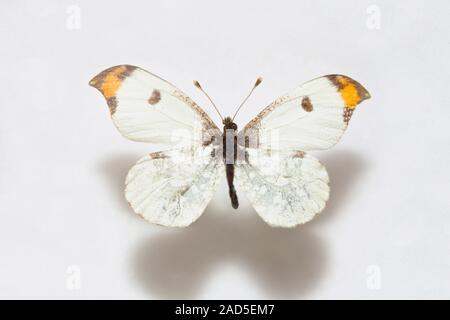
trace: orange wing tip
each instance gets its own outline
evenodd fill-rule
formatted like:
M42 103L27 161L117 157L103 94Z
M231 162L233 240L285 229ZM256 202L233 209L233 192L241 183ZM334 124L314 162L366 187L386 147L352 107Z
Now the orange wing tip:
M327 77L332 84L336 87L340 94L347 108L353 109L360 103L364 100L371 98L370 94L360 83L353 79L344 75L329 75Z
M105 97L107 99L111 98L115 96L122 83L124 79L128 77L137 67L129 65L119 65L107 69L101 72L89 81L89 85L99 90Z

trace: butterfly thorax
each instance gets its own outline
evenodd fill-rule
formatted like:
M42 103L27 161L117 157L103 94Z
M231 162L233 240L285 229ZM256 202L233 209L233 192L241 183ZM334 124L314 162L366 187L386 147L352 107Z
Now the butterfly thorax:
M223 129L222 139L223 157L224 163L229 164L234 164L237 158L237 131L238 127L237 126L230 117L226 117L223 121L224 126Z

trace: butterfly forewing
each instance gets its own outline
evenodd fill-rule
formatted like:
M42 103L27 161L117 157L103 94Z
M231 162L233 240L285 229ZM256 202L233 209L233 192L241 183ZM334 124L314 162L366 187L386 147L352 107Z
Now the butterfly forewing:
M97 75L90 81L90 85L96 88L104 95L110 110L112 120L122 135L131 140L170 145L190 144L197 145L209 140L212 135L220 134L220 131L210 118L194 101L173 85L159 77L138 67L127 65L119 65L105 70Z
M250 140L249 147L274 150L300 150L305 151L327 149L336 144L343 134L357 105L364 100L370 97L369 93L356 81L346 76L340 75L329 75L309 81L276 100L262 111L241 131L240 136L246 136Z

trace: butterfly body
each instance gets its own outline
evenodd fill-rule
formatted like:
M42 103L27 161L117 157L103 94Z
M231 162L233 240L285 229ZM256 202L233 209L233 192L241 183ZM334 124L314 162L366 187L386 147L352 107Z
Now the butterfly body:
M232 207L237 210L239 203L234 184L235 166L237 159L238 152L237 133L237 126L230 117L226 117L223 122L224 126L223 128L222 141L222 149L223 160L225 165L226 175Z
M324 208L329 196L329 178L325 167L307 152L331 148L338 142L347 128L357 106L364 100L370 98L368 91L356 81L344 75L328 75L311 80L285 94L266 107L240 131L232 117L223 118L223 130L219 129L208 115L189 97L169 82L136 66L120 65L104 70L91 80L90 84L102 93L107 102L113 122L122 135L131 140L143 142L167 145L169 149L146 155L131 168L126 179L125 197L135 211L151 223L175 227L185 227L198 219L213 196L222 175L225 171L232 207L237 209L239 205L235 185L236 180L258 214L271 226L292 227L309 221ZM255 87L262 82L258 78ZM201 88L197 81L196 86Z

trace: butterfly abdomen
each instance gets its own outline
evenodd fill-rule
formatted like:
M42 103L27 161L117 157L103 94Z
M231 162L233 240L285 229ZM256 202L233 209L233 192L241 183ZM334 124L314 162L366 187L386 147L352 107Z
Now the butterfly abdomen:
M229 195L231 200L232 208L237 209L239 205L238 199L234 185L233 181L234 179L234 164L226 164L226 172L227 180L229 187Z

